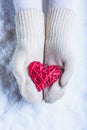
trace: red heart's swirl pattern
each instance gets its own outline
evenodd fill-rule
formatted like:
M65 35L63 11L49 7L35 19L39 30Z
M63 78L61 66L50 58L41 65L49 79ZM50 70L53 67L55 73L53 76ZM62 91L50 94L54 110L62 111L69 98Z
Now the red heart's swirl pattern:
M30 64L28 67L28 72L31 78L35 84L38 91L44 90L46 87L50 86L60 77L62 72L60 67L56 65L49 65L49 66L45 64L41 64L40 62L36 61L35 61L31 63Z

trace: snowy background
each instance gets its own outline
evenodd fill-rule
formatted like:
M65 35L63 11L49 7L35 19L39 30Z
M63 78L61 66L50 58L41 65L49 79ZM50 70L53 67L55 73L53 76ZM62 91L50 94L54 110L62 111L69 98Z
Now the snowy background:
M0 0L0 130L87 130L87 98L86 77L86 61L85 63L87 51L86 50L86 46L87 38L86 40L87 27L87 23L86 12L87 14L85 7L86 4L84 0L79 0L79 2L77 2L77 22L78 20L77 32L76 32L78 35L76 39L75 49L76 53L76 69L72 78L71 82L68 84L66 92L63 98L53 104L47 104L43 102L39 105L33 105L28 103L23 99L22 98L19 91L17 83L12 73L11 68L11 60L17 43L15 31L15 25L14 18L15 14L14 7L12 1L13 0Z

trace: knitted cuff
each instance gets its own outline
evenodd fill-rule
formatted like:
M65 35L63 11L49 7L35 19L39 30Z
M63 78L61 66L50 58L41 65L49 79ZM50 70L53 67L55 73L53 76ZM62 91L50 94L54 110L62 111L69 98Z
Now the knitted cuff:
M69 38L70 33L71 34L73 27L75 18L75 14L74 11L70 10L71 9L61 8L56 8L49 10L47 15L46 30L46 38L51 37L53 37L61 39L62 36L62 40L65 40L65 38Z
M27 41L30 41L30 39L41 39L39 38L45 39L43 38L44 36L44 17L43 13L39 11L36 9L29 9L25 10L22 10L17 14L15 18L16 24L16 29L17 39L20 40L18 39L23 39Z

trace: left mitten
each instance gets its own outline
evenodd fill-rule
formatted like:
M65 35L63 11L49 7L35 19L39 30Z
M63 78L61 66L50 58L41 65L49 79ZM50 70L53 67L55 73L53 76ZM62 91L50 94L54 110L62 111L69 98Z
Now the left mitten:
M28 74L27 68L29 64L33 61L38 61L43 62L43 58L44 44L44 16L42 12L36 9L25 9L27 10L22 10L18 13L17 13L15 18L16 24L17 43L17 45L13 56L12 63L12 67L13 73L18 83L21 95L28 101L31 103L40 103L43 99L43 95L42 91L40 92L38 92L35 85L31 79Z

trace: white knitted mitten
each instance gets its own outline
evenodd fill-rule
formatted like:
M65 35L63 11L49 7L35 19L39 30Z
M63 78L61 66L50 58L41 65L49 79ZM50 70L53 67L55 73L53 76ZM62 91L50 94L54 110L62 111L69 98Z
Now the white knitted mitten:
M30 62L35 61L39 61L43 63L43 59L44 43L44 16L42 12L37 10L38 9L28 9L26 10L22 10L18 13L17 14L15 20L16 18L16 30L18 43L14 54L13 56L12 63L13 73L18 83L21 95L28 101L32 103L38 103L42 101L43 97L42 91L40 92L38 92L35 85L31 79L28 74L27 68L30 63Z
M64 71L60 79L61 80L56 81L52 86L45 89L44 92L44 98L46 102L52 103L58 99L63 96L66 84L68 83L71 77L74 70L74 56L72 44L73 44L73 33L74 22L75 18L74 17L75 15L73 11L65 8L56 8L48 11L47 17L46 32L46 37L45 54L45 63L48 64L55 64L61 66L64 70Z

